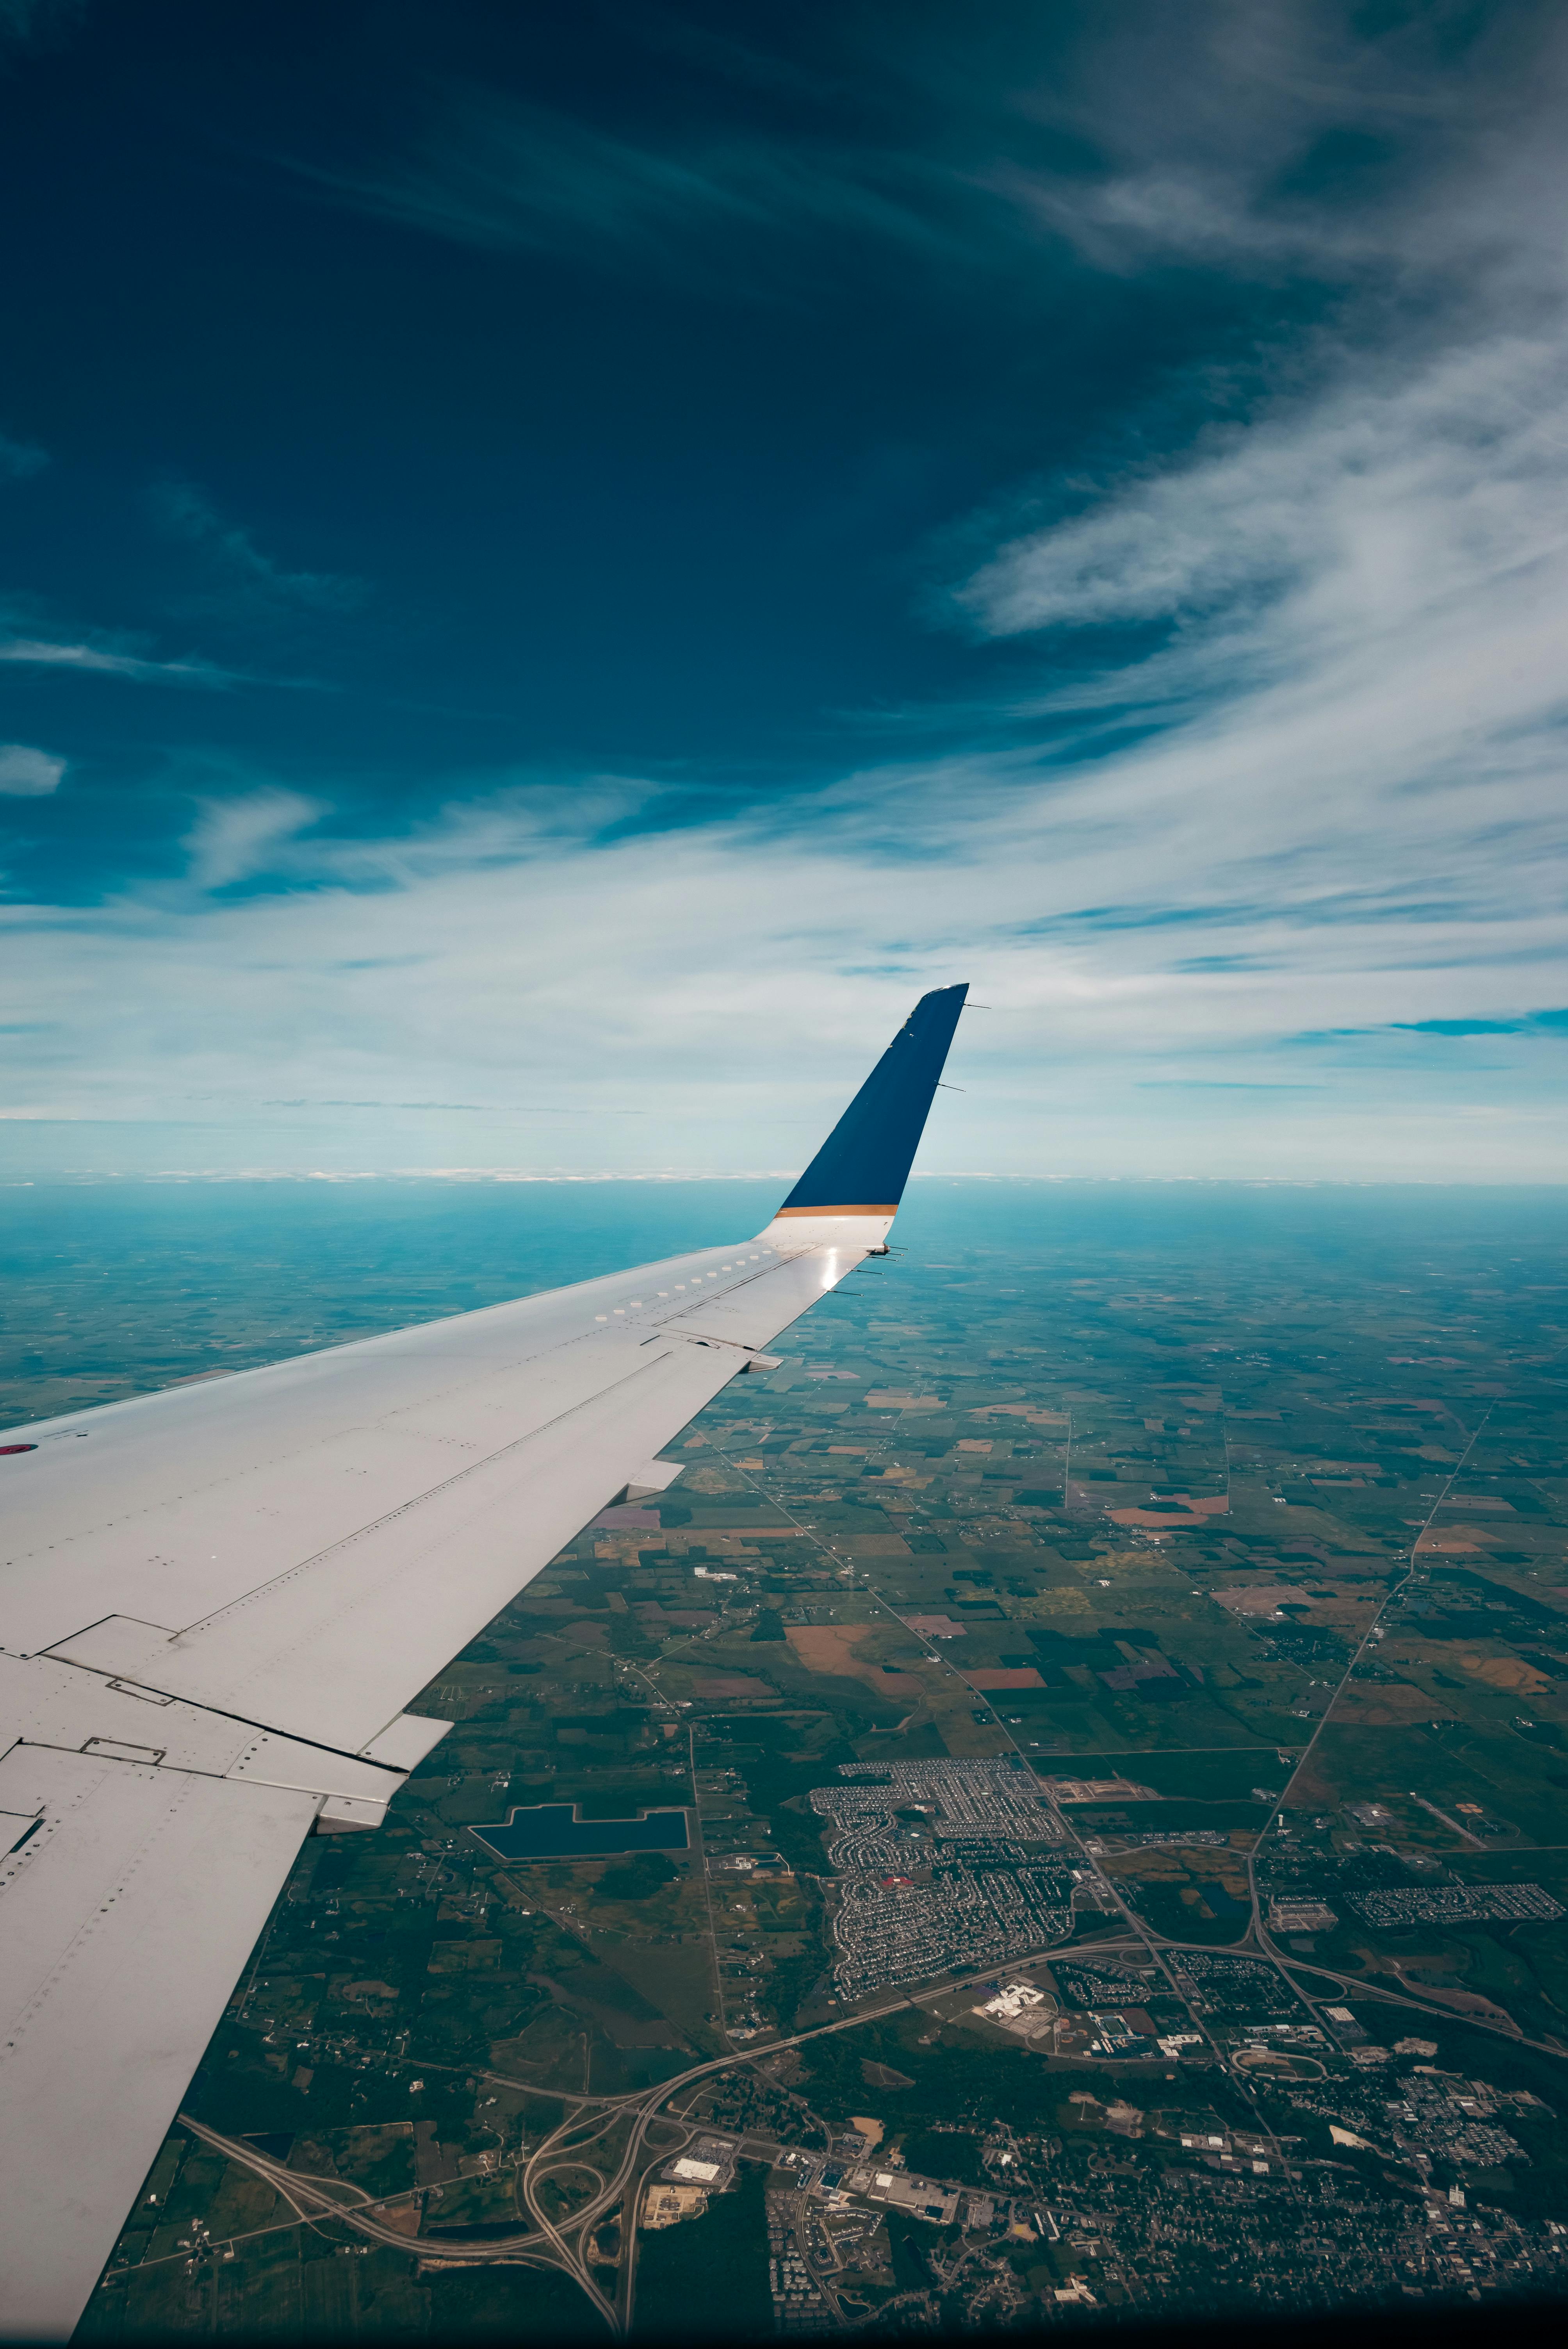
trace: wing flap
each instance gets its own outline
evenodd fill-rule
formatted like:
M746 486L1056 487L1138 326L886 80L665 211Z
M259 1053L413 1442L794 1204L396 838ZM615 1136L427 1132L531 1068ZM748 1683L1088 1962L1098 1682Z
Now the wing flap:
M295 1740L222 1712L203 1708L56 1658L16 1659L0 1655L0 1720L16 1742L5 1762L14 1780L24 1766L16 1756L34 1750L138 1764L163 1771L276 1786L349 1803L366 1824L378 1824L394 1792L451 1724L402 1715L358 1753L345 1753L325 1743ZM145 1633L149 1627L131 1624L131 1631ZM113 1632L113 1619L98 1634Z
M29 1807L43 1823L0 1867L0 2321L11 2338L67 2339L92 2291L105 2258L312 1823L317 1796L21 1745L0 1761L0 1809Z

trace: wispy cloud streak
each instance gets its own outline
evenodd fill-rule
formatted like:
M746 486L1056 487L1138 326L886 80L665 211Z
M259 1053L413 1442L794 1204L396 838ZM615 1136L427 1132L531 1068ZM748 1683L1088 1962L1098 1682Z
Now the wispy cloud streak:
M168 534L201 551L231 597L235 591L262 605L324 612L354 610L364 599L364 584L348 576L286 568L261 550L250 531L225 519L201 492L187 481L170 481L158 484L151 495L152 511Z
M548 254L620 270L650 271L686 286L707 285L733 301L778 292L782 244L801 236L902 249L925 261L985 264L986 245L960 218L965 204L982 205L993 245L1007 210L963 175L917 153L825 140L810 143L741 131L641 140L614 134L521 98L475 86L448 88L415 153L397 164L355 171L304 164L293 167L303 176L365 213L456 242L494 250Z
M217 687L235 682L232 674L203 660L158 660L86 643L66 643L29 637L14 637L0 641L0 662L88 674L101 674L137 681Z

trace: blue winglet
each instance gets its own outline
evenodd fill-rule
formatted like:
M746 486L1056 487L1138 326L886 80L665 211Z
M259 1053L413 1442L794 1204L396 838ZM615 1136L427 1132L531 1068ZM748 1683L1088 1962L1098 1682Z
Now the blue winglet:
M782 1216L892 1216L900 1201L968 990L966 982L923 996L778 1212Z

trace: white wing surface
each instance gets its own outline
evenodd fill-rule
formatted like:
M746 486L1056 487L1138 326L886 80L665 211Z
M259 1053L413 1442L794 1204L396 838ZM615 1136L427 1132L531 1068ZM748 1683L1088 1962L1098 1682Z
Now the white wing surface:
M449 1725L402 1709L600 1509L628 1487L662 1488L673 1473L655 1455L755 1354L883 1242L962 1003L963 988L925 998L813 1165L833 1196L812 1198L811 1171L762 1237L244 1373L11 1431L0 1442L0 2331L15 2339L68 2335L305 1834L378 1826L392 1795Z

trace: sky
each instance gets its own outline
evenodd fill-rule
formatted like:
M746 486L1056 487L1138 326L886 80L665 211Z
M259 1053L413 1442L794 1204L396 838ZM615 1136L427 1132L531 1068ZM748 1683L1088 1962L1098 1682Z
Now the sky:
M0 0L0 171L9 240L0 388L0 1181L87 1174L783 1174L799 1168L919 992L965 978L974 988L921 1168L1044 1177L1542 1183L1567 1174L1564 713L1568 699L1568 19L1554 5L1058 0L1058 5L579 0L569 10L477 0Z

